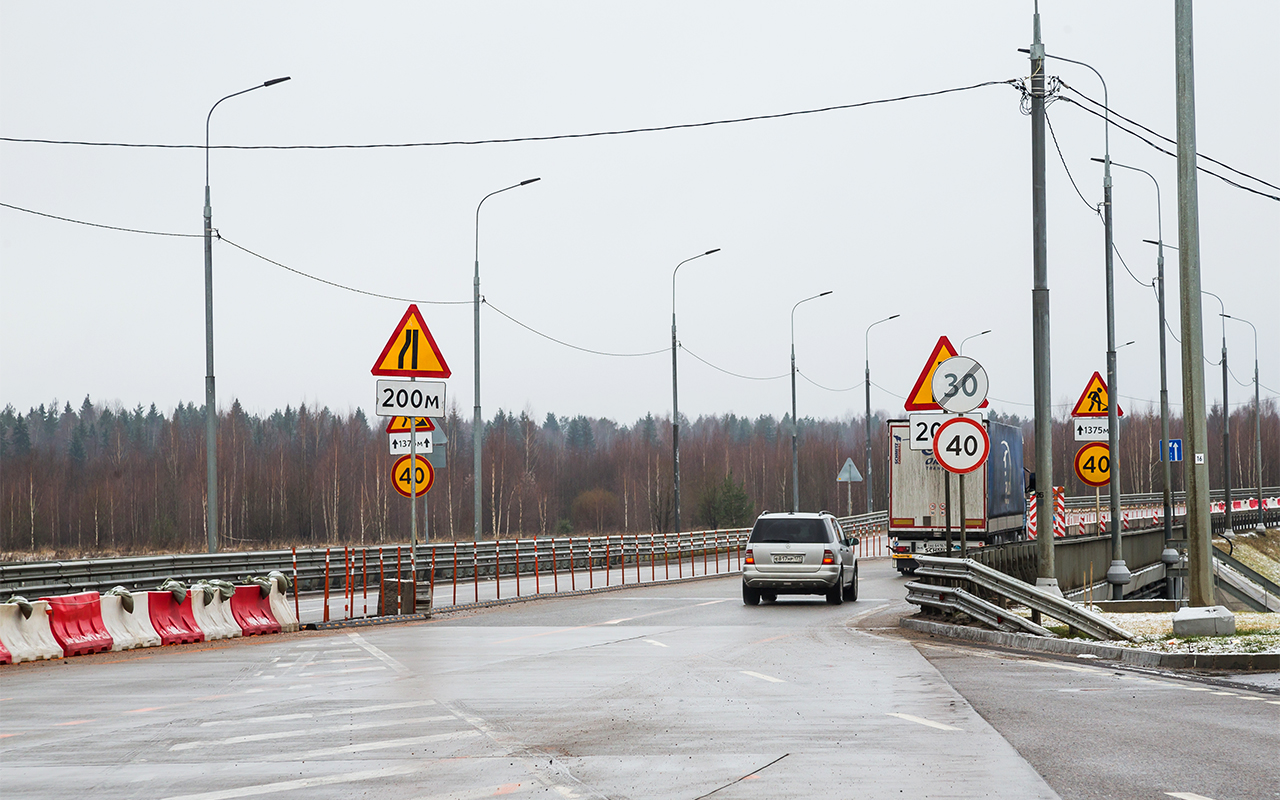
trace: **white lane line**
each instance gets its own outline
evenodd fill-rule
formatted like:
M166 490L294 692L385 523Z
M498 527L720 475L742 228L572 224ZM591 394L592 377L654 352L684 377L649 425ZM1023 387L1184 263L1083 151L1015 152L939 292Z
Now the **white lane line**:
M370 713L393 710L431 706L436 704L436 700L422 700L397 703L366 706L344 709L331 710L317 715L322 717L358 713Z
M616 625L629 620L633 618L620 618L622 619L617 619L603 622L598 624L603 625Z
M752 671L740 671L740 673L749 676L775 683L786 683L785 680Z
M285 721L299 719L313 718L311 713L299 713L297 714L290 714L255 717L247 719L231 719L210 721L201 723L201 727L214 726L232 724L246 724L266 722Z
M1187 792L1166 792L1165 794L1171 797L1181 800L1213 800L1213 799L1195 793Z
M913 722L930 727L942 730L953 731L960 731L964 729L912 715L901 713L889 713L886 715Z
M454 715L405 719L383 720L360 723L351 723L340 725L251 734L220 739L192 741L175 744L168 749L172 752L188 750L205 747L240 744L306 736L315 734L342 733L401 725L457 720Z
M301 752L272 754L261 759L265 761L290 761L318 759L338 755L415 746L440 742L478 737L482 734L475 729L462 731L400 739L378 741L333 748L327 748Z
M332 676L375 671L383 671L388 668L385 666L372 666L370 667L354 668L317 672L300 673L297 677L317 677ZM276 676L263 676L264 679Z
M413 764L405 764L388 768L293 780L228 789L169 797L163 800L232 800L239 798L265 795L305 788L363 781L409 774L425 769L427 765Z
M666 648L670 646L652 639L644 639L643 641L651 644L657 646Z
M727 599L718 599L696 604L697 607L706 606L727 602Z
M367 642L358 633L352 632L347 634L350 639L360 647L372 655L385 663L397 672L401 674L406 674L410 672L410 669L375 646Z

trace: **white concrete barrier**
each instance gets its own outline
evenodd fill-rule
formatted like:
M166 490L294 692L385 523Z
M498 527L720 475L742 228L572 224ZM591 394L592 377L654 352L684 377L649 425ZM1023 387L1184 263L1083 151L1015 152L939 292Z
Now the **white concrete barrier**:
M239 637L243 635L242 630L233 618L229 601L223 599L221 591L216 587L206 584L195 584L190 587L189 599L196 624L205 634L205 641Z
M47 601L33 601L31 618L24 618L19 606L15 604L0 604L0 639L9 651L14 663L63 657L63 651L52 635L49 618L49 605Z
M299 623L292 606L289 602L287 596L281 590L280 586L281 582L277 580L272 580L269 598L270 608L273 615L280 624L283 632L293 632L298 630Z
M145 593L131 596L134 602L134 609L132 613L125 609L124 597L117 595L102 595L100 598L103 622L113 641L113 651L159 646L161 642L150 622ZM141 608L139 608L139 595L141 595ZM146 626L141 622L146 619Z

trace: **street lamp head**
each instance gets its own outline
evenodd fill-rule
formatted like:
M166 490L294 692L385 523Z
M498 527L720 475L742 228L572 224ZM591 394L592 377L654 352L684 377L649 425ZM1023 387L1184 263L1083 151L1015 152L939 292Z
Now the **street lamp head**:
M523 181L517 185L522 186L528 185L541 180L541 177L533 177L535 178L528 179Z
M895 314L889 317L888 317L886 321L889 320L895 319L901 316L900 314Z
M291 76L285 76L265 81L262 85L264 88L268 87L291 80Z
M716 248L705 252L703 255L710 255L715 253L720 252L720 248Z
M821 297L829 295L833 293L833 290L828 290L818 295L818 297Z

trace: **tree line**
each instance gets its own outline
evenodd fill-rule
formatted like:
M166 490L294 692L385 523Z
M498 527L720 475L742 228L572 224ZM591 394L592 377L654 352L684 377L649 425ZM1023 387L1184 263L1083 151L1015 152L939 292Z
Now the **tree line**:
M206 545L205 410L193 404L179 404L169 415L151 407L95 404L87 396L77 409L57 401L20 413L9 405L0 414L0 558L203 550ZM406 542L409 537L410 503L391 486L391 464L384 420L301 405L262 416L247 413L237 401L219 416L219 547L229 549ZM672 531L675 519L670 418L649 414L626 426L608 418L544 416L499 410L483 429L482 526L485 538ZM681 524L684 529L746 526L761 511L791 508L791 419L766 415L750 418L727 414L681 421ZM800 508L845 513L865 511L869 492L876 510L887 503L885 413L872 418L872 474L859 484L836 483L836 475L848 457L864 472L865 421L858 415L839 420L799 419ZM439 472L418 516L431 540L471 539L474 527L472 424L453 407L439 424L449 439L449 467ZM1123 492L1155 492L1161 489L1158 412L1147 408L1126 414L1117 462ZM1230 416L1232 487L1256 486L1252 407L1237 407ZM1054 480L1072 495L1089 493L1073 476L1074 443L1069 417L1054 420ZM1263 486L1280 485L1280 419L1273 399L1262 410ZM1209 416L1211 483L1222 486L1222 409L1215 405ZM992 419L1022 427L1027 468L1034 466L1034 422L993 412ZM1174 465L1174 489L1183 488L1181 465ZM1182 435L1179 417L1170 424L1173 438Z

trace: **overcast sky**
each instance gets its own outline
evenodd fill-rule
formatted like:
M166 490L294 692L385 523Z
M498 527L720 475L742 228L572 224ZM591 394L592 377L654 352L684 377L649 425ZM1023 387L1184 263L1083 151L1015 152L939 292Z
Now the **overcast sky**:
M486 308L482 314L482 400L486 418L498 408L610 417L622 423L671 410L672 269L682 260L717 246L723 251L683 266L678 277L681 412L783 416L791 408L789 379L746 380L712 370L690 354L740 376L787 376L793 303L828 289L835 294L800 306L793 331L800 371L799 412L820 418L861 414L865 327L895 312L903 316L871 331L872 406L896 413L937 339L993 330L964 348L987 367L995 408L1029 416L1032 402L1030 124L1014 88L998 85L936 97L780 119L661 132L537 142L357 150L213 150L210 160L214 225L226 239L304 273L366 291L416 299L453 372L448 397L469 417L474 400L472 290L476 205L485 194L536 175L542 181L486 201L479 231L482 292L495 307L548 336L595 351L657 354L630 358L583 353L539 337ZM222 102L211 120L213 145L375 144L531 137L689 123L827 107L1027 76L1032 2L620 3L2 3L0 35L0 136L101 142L203 144L205 114L220 97L286 74L292 81ZM172 406L204 398L204 296L202 240L100 230L0 207L0 403L97 400ZM261 412L301 403L371 411L375 385L369 370L408 303L341 291L215 242L215 353L219 404ZM106 147L0 142L0 202L102 225L200 235L202 230L204 150ZM1103 122L1075 105L1057 101L1048 113L1083 202L1049 141L1048 206L1054 403L1072 404L1094 370L1106 371L1103 227L1090 207L1102 199ZM1280 109L1272 79L1280 2L1198 3L1195 48L1198 151L1280 185ZM1046 51L1092 64L1107 79L1112 109L1169 137L1175 133L1172 3L1041 2ZM1201 174L1199 185L1203 286L1258 327L1262 384L1280 390L1280 204ZM1159 398L1155 296L1116 264L1117 340L1121 402L1129 408ZM1115 244L1142 282L1155 275L1156 195L1147 177L1115 169ZM1113 128L1111 158L1152 171L1161 184L1164 240L1177 244L1176 161ZM1247 325L1227 322L1230 362L1239 381L1252 379L1253 337ZM1050 74L1101 101L1099 80L1083 67L1050 61ZM1216 300L1204 304L1206 352L1216 362L1223 332ZM1177 252L1168 251L1170 321L1177 332ZM1179 345L1169 337L1171 400L1181 403ZM1208 398L1221 399L1221 371L1206 365ZM1250 401L1253 390L1232 382L1232 404Z

